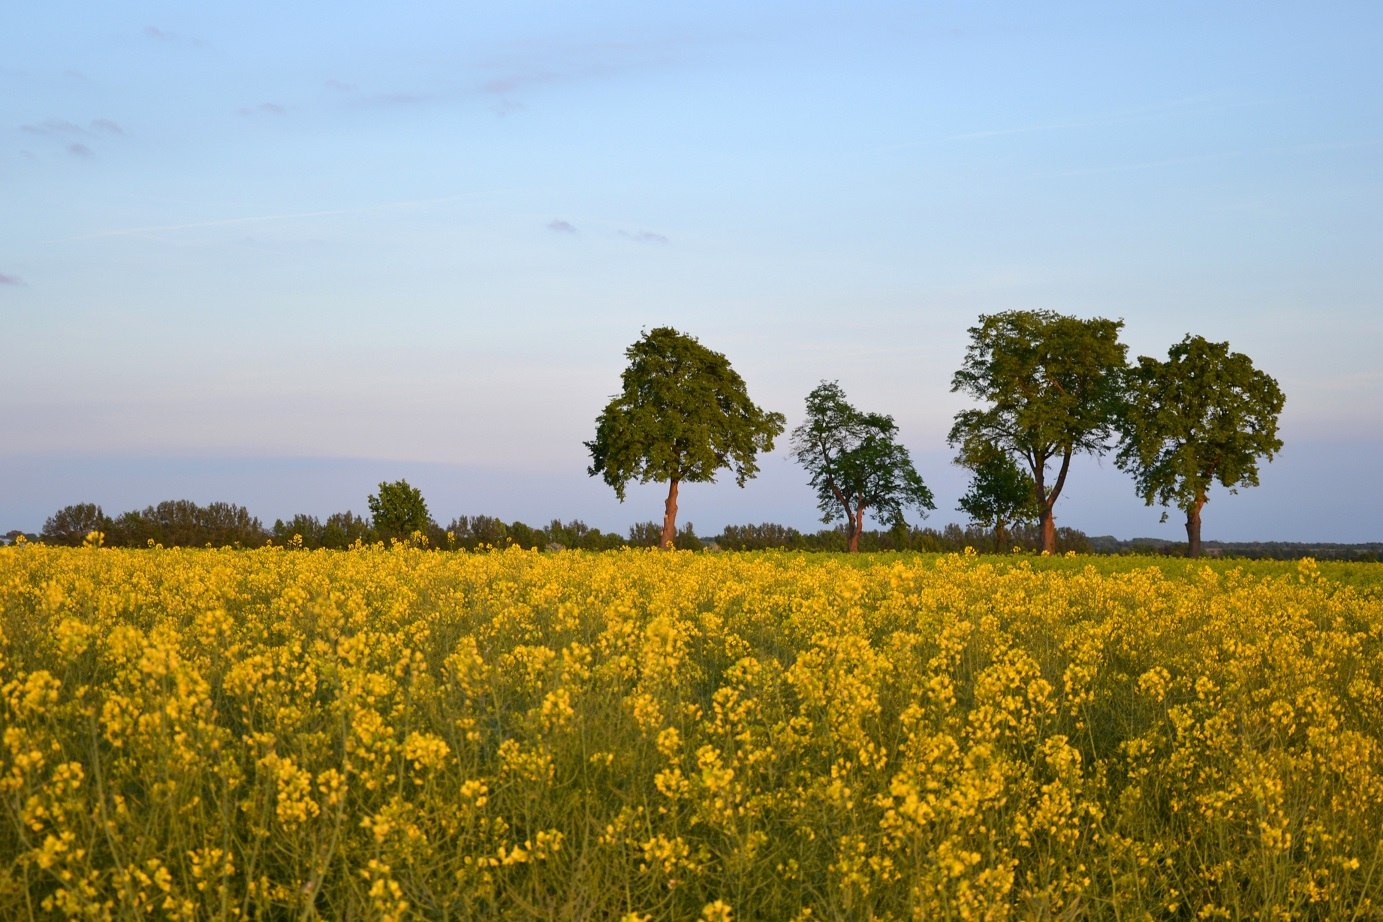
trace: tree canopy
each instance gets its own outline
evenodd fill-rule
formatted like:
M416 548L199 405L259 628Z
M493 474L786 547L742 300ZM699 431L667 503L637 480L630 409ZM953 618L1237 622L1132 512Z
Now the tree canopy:
M590 476L601 476L623 502L629 481L669 483L660 546L672 547L676 540L677 491L681 482L712 482L720 469L729 469L741 487L758 472L757 454L772 450L774 438L783 433L785 416L763 410L750 400L744 382L723 354L708 349L691 336L664 326L646 333L625 351L629 364L622 374L622 392L610 401L596 421L595 439L584 443L591 455Z
M106 516L99 505L92 503L79 503L66 506L48 518L43 527L42 538L45 542L56 545L81 546L91 532L106 532L110 527L111 520Z
M1010 455L996 451L977 458L957 458L958 462L972 470L972 478L969 490L960 498L957 509L966 513L973 522L993 530L995 551L1003 552L1007 546L1011 526L1032 522L1038 517L1032 476L1017 465Z
M431 530L433 523L421 491L401 479L392 483L383 482L379 483L379 493L368 496L368 503L375 532L382 538L409 538L416 532L426 534Z
M865 513L896 527L905 527L904 508L915 507L924 512L935 509L933 496L914 467L906 449L896 441L897 427L891 416L862 412L851 406L837 382L823 382L806 397L807 419L792 432L793 457L806 469L825 523L843 517L849 534L848 551L858 551Z
M1137 493L1149 504L1174 505L1185 512L1189 551L1195 557L1201 553L1201 512L1212 484L1217 482L1234 493L1241 486L1259 485L1258 458L1270 460L1283 444L1277 436L1277 423L1285 398L1275 379L1256 369L1250 358L1229 348L1228 342L1212 342L1190 334L1169 349L1166 362L1143 356L1126 372L1126 402L1120 424L1122 439L1115 463L1134 477Z
M958 412L947 441L959 448L962 459L979 459L994 451L1005 452L1023 464L1031 474L1044 551L1056 551L1054 506L1063 489L1074 454L1104 452L1112 436L1120 398L1120 378L1127 348L1118 340L1123 323L1102 318L1081 319L1048 311L1012 311L981 316L979 325L969 328L970 342L962 365L952 378L952 391L964 393L989 406ZM1056 464L1055 479L1048 480L1051 464Z

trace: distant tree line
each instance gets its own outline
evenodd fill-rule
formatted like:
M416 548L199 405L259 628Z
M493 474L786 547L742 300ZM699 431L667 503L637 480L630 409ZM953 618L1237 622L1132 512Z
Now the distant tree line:
M455 517L444 528L429 520L418 537L382 533L369 518L345 511L325 518L300 514L265 527L244 508L227 503L197 504L180 499L110 518L95 503L69 505L48 518L40 535L13 530L2 536L11 543L20 538L62 546L82 546L95 531L107 547L257 547L269 544L285 548L340 549L401 539L429 549L471 551L512 546L551 551L566 549L596 551L633 547L656 548L661 540L662 523L650 521L633 524L625 534L601 531L575 519L567 523L554 518L545 528L485 515ZM945 553L973 549L983 554L1041 550L1042 533L1034 523L1019 523L999 541L989 526L949 524L941 528L903 526L882 530L864 530L859 536L860 552L906 551ZM699 536L690 522L678 529L674 546L687 550L776 550L846 552L852 535L845 527L806 532L776 523L729 525L715 536ZM1206 555L1258 559L1301 559L1373 562L1383 561L1383 543L1237 542L1206 541L1203 548ZM1118 539L1111 536L1089 536L1071 527L1056 528L1057 553L1186 556L1187 543L1154 538Z
M515 546L552 551L565 549L599 551L631 547L659 547L662 543L662 523L650 521L633 524L625 534L601 531L578 520L564 522L555 518L543 528L486 515L458 516L443 527L431 519L419 490L402 481L380 484L380 492L370 497L373 517L363 517L348 511L322 518L302 513L266 528L242 506L221 502L201 506L188 500L169 501L111 518L93 503L70 504L47 518L41 535L30 536L52 545L79 546L97 540L105 546L133 548L161 547L257 547L267 545L306 549L347 549L353 546L400 541L419 547L441 550L477 550ZM812 533L773 523L726 526L718 536L699 536L689 521L677 530L673 545L680 549L846 551L854 540L861 551L959 551L968 547L985 552L996 550L991 530L950 524L940 530L896 524L891 530L854 532L848 528L827 528ZM1076 529L1058 529L1059 551L1090 552L1090 541ZM1009 536L1011 546L1035 549L1041 538L1035 527L1020 525Z

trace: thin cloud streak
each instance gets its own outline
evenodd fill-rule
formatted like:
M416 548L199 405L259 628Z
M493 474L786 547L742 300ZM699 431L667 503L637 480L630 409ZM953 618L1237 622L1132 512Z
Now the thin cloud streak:
M273 116L283 116L287 114L287 108L280 104L271 102L264 102L255 107L243 107L238 110L238 114L243 117L249 117L258 114L267 114Z
M202 47L206 44L203 40L192 37L187 37L175 32L164 30L152 25L148 25L142 30L142 34L147 38L163 44L187 44L196 47Z
M399 200L354 208L332 209L314 211L278 213L166 225L111 229L90 234L74 236L51 242L74 242L121 237L135 237L152 234L279 221L350 215L367 214L383 211L423 207L476 197L476 193L462 193L415 200Z
M666 245L670 243L670 239L665 235L645 230L641 230L636 233L621 230L619 234L626 239L640 243L662 245Z
M0 285L15 286L22 286L26 284L20 277L6 274L0 272Z
M1317 142L1283 146L1266 147L1254 150L1211 153L1070 170L1052 174L1063 177L1075 177L1142 170L1244 158L1251 156L1291 154L1319 154L1363 150L1383 146L1383 139L1352 142Z
M74 242L119 237L133 237L151 234L258 223L307 218L337 216L364 212L371 209L338 209L308 212L301 212L242 217L199 222L117 229L67 238L65 242Z
M1228 101L1209 96L1196 96L1153 104L1125 111L1096 116L958 133L935 139L907 142L887 146L882 149L890 151L906 149L936 142L949 143L982 140L1020 135L1096 128L1150 121L1182 115L1203 114L1239 109L1276 105L1300 97L1292 96L1242 101Z

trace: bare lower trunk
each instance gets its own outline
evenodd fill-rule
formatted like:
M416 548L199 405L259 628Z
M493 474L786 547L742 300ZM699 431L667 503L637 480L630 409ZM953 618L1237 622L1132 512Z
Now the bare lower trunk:
M1053 513L1050 507L1045 507L1041 513L1040 523L1042 552L1049 554L1057 554L1056 529Z
M1186 529L1188 540L1188 557L1198 557L1202 555L1201 527L1201 510L1207 500L1206 494L1202 493L1187 509Z
M863 527L864 509L861 507L853 512L850 519L850 530L848 546L848 551L853 553L859 551L859 545Z
M1005 521L1001 519L996 519L994 531L995 551L998 553L1003 553L1007 550L1008 540L1008 530Z
M675 478L671 478L669 484L669 490L665 505L665 512L659 546L663 549L672 549L675 545L676 531L677 500L679 481Z
M1063 487L1069 468L1072 453L1068 451L1063 454L1055 484L1048 490L1046 483L1046 456L1028 456L1027 461L1033 477L1034 495L1038 512L1038 520L1042 553L1055 554L1057 550L1056 539L1056 529L1053 512L1055 502Z
M1041 516L1040 521L1041 529L1042 551L1048 554L1057 554L1056 529L1054 518L1054 505L1062 490L1068 474L1073 453L1071 449L1066 449L1063 453L1061 463L1055 483L1050 490L1039 495L1039 502L1041 506ZM1044 485L1038 480L1039 490Z

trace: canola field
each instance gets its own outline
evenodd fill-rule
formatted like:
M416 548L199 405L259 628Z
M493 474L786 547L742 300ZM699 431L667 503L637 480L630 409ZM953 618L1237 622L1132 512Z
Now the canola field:
M344 551L58 549L31 545L0 550L0 918L789 920L938 919L1383 919L1383 571L1375 566L973 556L529 552L440 553L399 546Z

